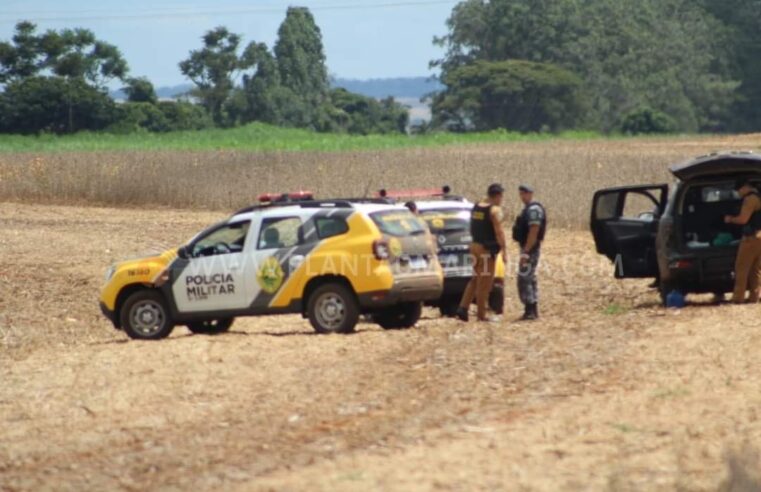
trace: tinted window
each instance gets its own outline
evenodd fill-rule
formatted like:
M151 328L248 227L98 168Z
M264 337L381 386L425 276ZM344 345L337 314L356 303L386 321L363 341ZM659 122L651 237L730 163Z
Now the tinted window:
M299 230L301 226L301 219L294 217L288 217L286 218L271 218L265 219L262 223L258 241L258 249L276 249L293 247L299 244Z
M470 212L467 210L458 210L429 210L421 212L420 216L427 224L432 233L449 232L464 231L469 229L470 217Z
M599 197L596 205L595 214L596 219L603 220L612 219L617 217L617 210L620 193L608 193Z
M424 224L414 215L408 210L389 210L387 211L371 213L370 216L381 232L385 234L402 237L417 234L424 233L426 229Z
M340 218L317 218L315 222L318 236L321 239L325 239L331 237L340 235L348 232L348 225L344 219Z
M251 223L247 221L233 224L229 224L215 229L209 232L196 241L192 246L191 257L202 257L233 253L242 251L245 244L246 237Z

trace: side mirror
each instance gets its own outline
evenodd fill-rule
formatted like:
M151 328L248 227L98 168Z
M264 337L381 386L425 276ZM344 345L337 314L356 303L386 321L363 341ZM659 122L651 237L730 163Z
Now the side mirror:
M177 256L182 259L189 259L190 255L188 250L188 246L184 245L179 248L178 247Z

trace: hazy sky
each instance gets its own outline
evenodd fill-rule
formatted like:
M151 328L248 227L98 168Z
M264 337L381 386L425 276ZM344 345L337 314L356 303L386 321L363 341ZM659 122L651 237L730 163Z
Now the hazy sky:
M35 21L41 29L81 26L93 30L98 37L116 45L121 49L130 66L132 75L147 76L158 86L179 84L185 81L176 64L187 55L189 50L201 46L200 36L207 30L221 24L244 36L244 43L254 40L272 45L288 5L306 6L311 9L322 32L329 72L333 75L350 78L368 78L430 75L427 62L442 55L440 49L432 45L433 36L446 33L445 22L457 0L437 0L183 0L0 0L0 39L9 39L16 21L26 18Z

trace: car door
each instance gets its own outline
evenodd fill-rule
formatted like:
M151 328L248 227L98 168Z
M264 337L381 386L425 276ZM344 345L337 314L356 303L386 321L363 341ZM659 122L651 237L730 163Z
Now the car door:
M184 248L185 257L178 260L172 272L172 295L179 313L197 313L244 309L249 305L243 266L244 264L250 226L250 220L218 225L205 232Z
M598 253L605 255L615 264L615 278L640 278L657 277L658 270L655 241L660 217L665 209L668 193L668 184L603 189L594 194L591 217L591 229Z

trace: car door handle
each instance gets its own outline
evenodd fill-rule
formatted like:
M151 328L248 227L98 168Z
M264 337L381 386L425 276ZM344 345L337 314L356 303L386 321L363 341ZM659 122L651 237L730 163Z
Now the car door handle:
M230 270L237 270L240 268L240 264L237 262L232 262L228 266Z

